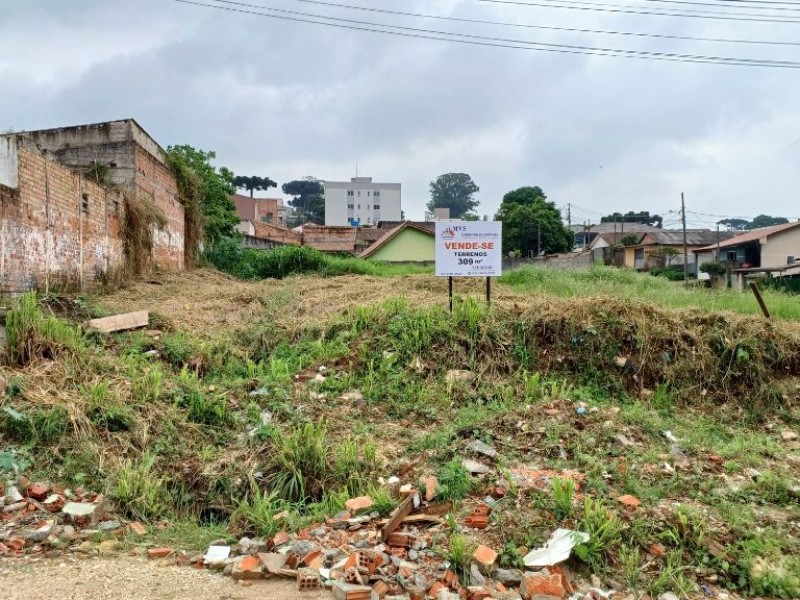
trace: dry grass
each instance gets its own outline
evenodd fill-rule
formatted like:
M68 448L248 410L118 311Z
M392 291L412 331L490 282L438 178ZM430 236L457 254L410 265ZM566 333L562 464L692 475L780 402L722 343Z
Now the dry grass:
M157 279L133 282L124 288L101 298L99 303L112 313L146 309L167 318L175 328L190 331L203 338L212 338L223 332L240 329L264 316L265 312L273 315L278 326L294 329L325 324L332 318L354 308L382 302L393 297L404 296L410 307L417 308L434 305L447 306L447 280L425 275L415 275L382 278L354 275L326 278L311 276L298 276L282 280L242 281L210 269L197 269L180 273L172 272L159 273ZM504 287L494 287L493 302L510 307L527 302L525 295ZM483 281L459 280L456 285L456 295L460 297L468 295L483 298Z

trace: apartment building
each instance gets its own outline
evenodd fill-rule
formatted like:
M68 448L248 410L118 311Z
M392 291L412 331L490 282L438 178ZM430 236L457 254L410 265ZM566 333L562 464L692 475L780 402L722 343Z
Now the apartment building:
M384 183L374 182L371 177L354 177L348 182L324 181L325 193L325 226L362 226L375 225L380 221L402 221L401 198L401 183Z

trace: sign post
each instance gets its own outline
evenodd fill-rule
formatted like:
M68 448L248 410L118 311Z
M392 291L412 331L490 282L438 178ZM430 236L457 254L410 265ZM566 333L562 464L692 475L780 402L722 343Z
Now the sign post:
M491 278L502 275L502 223L482 221L436 222L436 277L448 277L449 304L451 315L453 310L453 278L457 276L464 277L486 277L486 303L491 306Z

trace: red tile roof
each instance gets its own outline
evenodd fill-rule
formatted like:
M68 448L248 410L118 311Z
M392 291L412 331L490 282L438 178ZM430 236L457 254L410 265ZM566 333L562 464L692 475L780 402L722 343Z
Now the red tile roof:
M800 226L800 221L796 222L784 224L768 227L760 228L745 232L732 238L720 243L719 245L715 244L711 245L695 250L695 252L703 252L716 250L718 247L721 248L735 247L747 243L759 240L792 228Z

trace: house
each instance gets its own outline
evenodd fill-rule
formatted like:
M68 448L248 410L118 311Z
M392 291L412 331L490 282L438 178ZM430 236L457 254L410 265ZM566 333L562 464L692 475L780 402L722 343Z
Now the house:
M373 182L372 177L353 177L350 182L324 181L325 197L325 226L367 226L376 224L382 220L393 220L398 221L402 219L401 200L401 183L385 183Z
M655 268L675 267L684 265L684 232L680 230L660 230L643 234L638 243L625 248L625 266L637 270L649 270ZM707 230L687 230L685 240L688 257L689 273L697 274L694 251L708 245L727 240L733 235L729 232L723 232Z
M424 263L435 263L435 232L430 228L421 226L416 223L407 221L389 230L386 234L365 250L359 256L366 259L387 262L396 262L405 263L409 262Z
M187 254L184 209L178 196L177 181L166 164L164 150L132 119L113 122L0 135L0 293L17 293L30 289L83 289L116 281L122 274L154 265L177 269L184 268ZM123 225L129 200L147 197L166 218L166 226L152 230L152 248L137 246L135 251L126 248Z
M282 199L272 198L252 198L248 196L237 194L232 194L231 199L234 203L238 215L241 221L260 222L276 225L279 227L286 227L286 212L284 208Z
M570 226L575 235L575 246L580 249L589 246L600 234L615 234L619 233L621 237L633 234L641 234L653 231L661 231L661 229L650 225L639 223L621 223L608 222L593 225L587 224L574 224Z
M724 263L733 276L731 283L734 289L742 290L748 277L783 275L789 273L794 274L800 272L800 221L752 230L732 237L718 244L709 245L695 250L698 266L714 261Z

